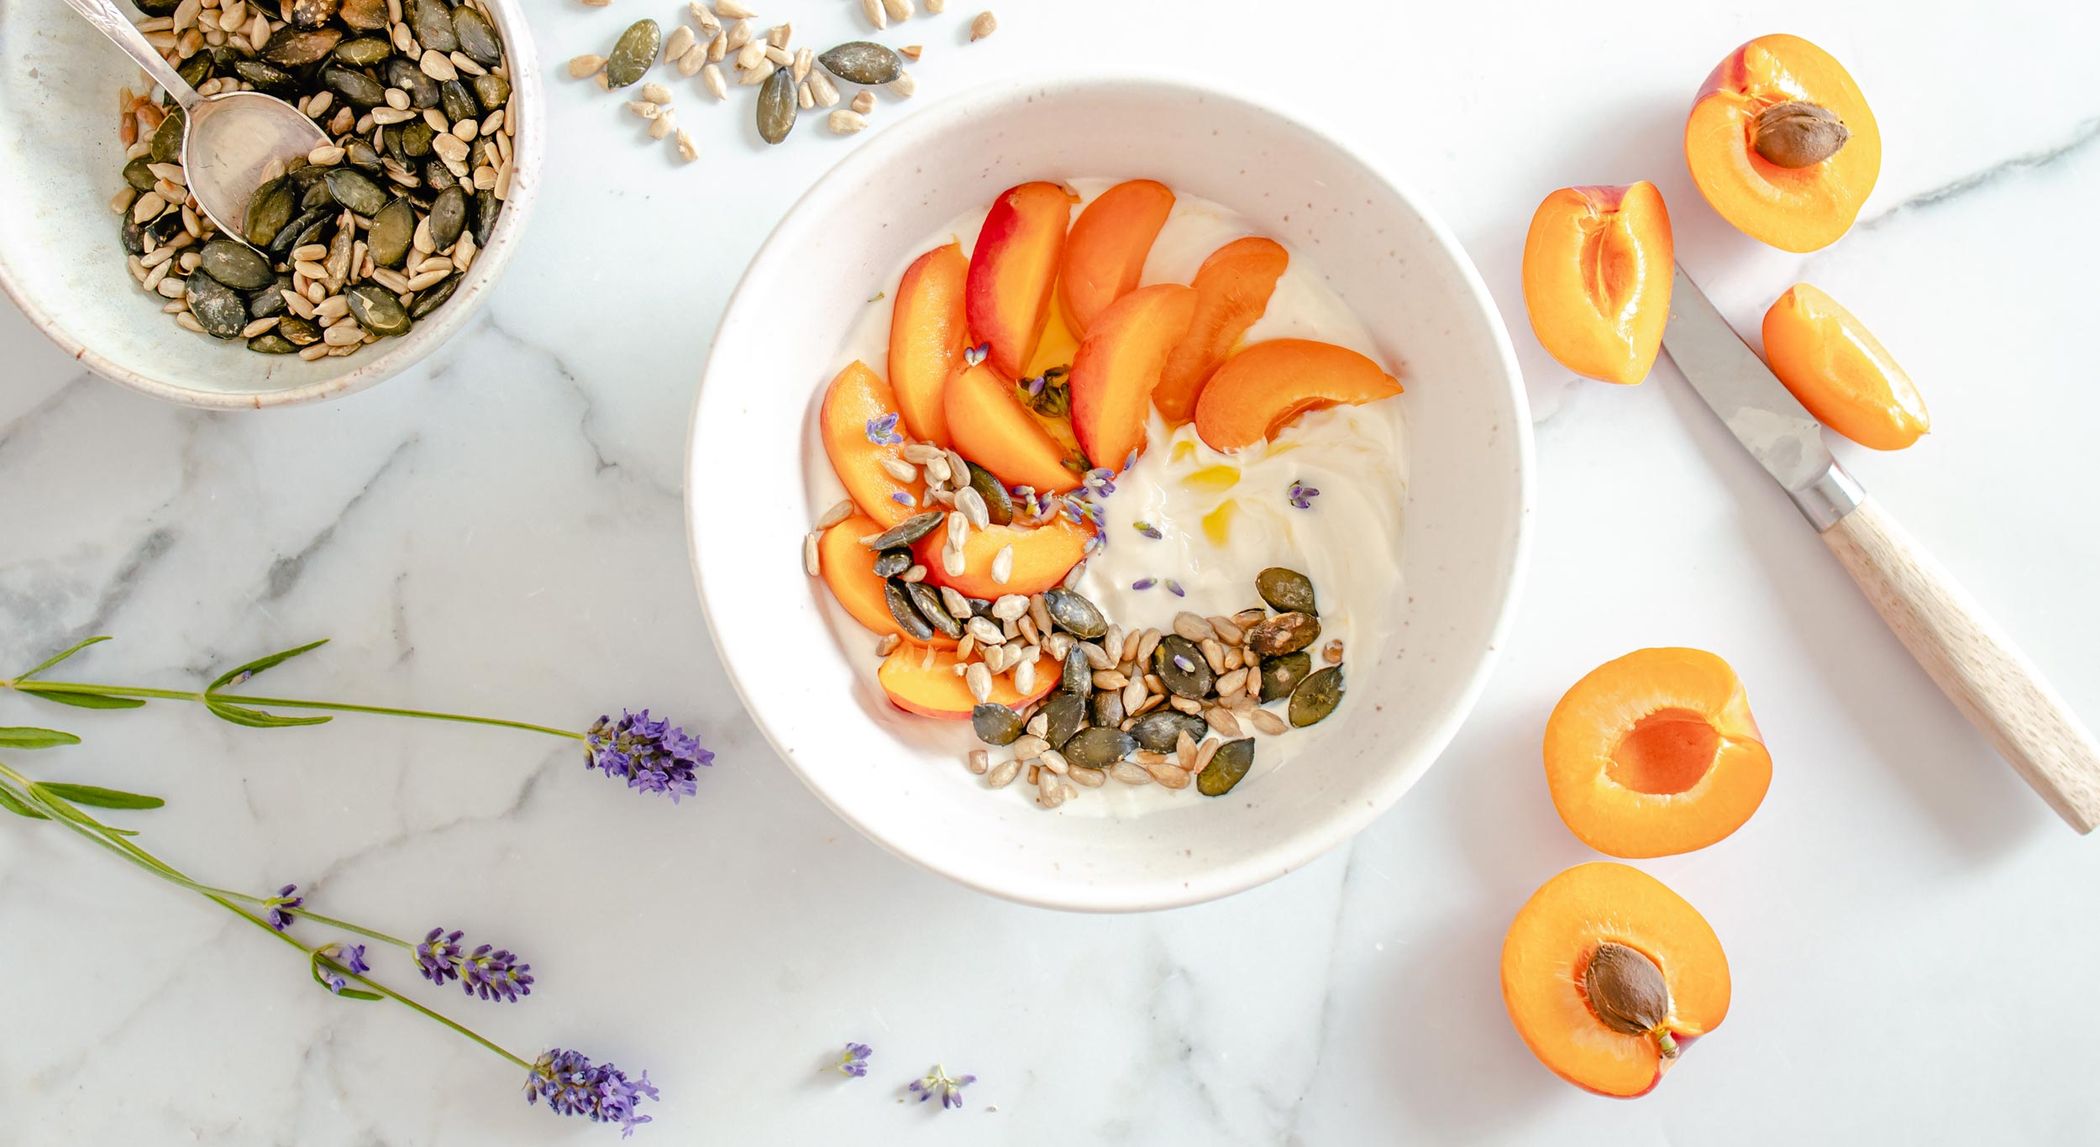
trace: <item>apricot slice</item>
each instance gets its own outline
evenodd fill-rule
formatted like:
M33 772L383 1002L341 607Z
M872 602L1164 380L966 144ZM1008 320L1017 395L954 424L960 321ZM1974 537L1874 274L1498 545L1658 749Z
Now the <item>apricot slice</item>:
M918 715L945 720L967 720L976 704L963 677L955 672L957 661L953 653L916 645L904 644L887 656L877 671L877 679L890 701L899 708ZM1047 695L1060 679L1055 663L1043 652L1035 664L1036 685L1029 694L1023 694L1012 686L1011 672L994 677L990 700L1017 708Z
M1178 425L1191 420L1202 385L1256 321L1262 317L1275 286L1288 266L1288 253L1282 245L1266 237L1250 236L1230 242L1208 256L1190 283L1198 297L1188 333L1171 353L1152 396L1154 404L1170 423Z
M1030 182L1007 190L998 197L982 226L971 255L966 284L967 325L975 337L988 343L991 364L1008 378L1018 377L1031 359L1047 318L1067 233L1073 196L1063 186L1046 182Z
M1203 387L1194 415L1198 433L1213 449L1229 453L1272 436L1301 414L1340 403L1360 404L1402 393L1402 385L1371 359L1355 351L1328 343L1298 339L1277 339L1251 345L1222 364Z
M1771 780L1771 760L1749 708L1743 686L1728 663L1712 653L1686 648L1641 649L1596 668L1567 690L1548 719L1544 740L1545 770L1555 808L1573 833L1591 847L1615 857L1640 858L1678 854L1714 844L1740 827L1760 805Z
M1877 339L1852 314L1819 288L1799 283L1783 293L1762 320L1765 357L1773 372L1816 418L1835 431L1864 446L1881 450L1905 449L1929 430L1930 420L1922 398L1912 381Z
M873 568L875 555L859 540L883 529L874 520L864 515L855 515L825 530L819 538L820 574L835 597L854 619L876 634L892 634L911 640L889 611L884 592L884 579L876 575ZM928 644L945 649L955 647L955 640L936 634Z
M894 303L887 366L905 427L913 438L945 447L949 445L942 394L947 380L962 363L968 331L963 297L969 264L957 243L950 243L921 255L903 274Z
M1537 890L1518 912L1507 933L1501 959L1502 994L1511 1020L1525 1043L1544 1065L1567 1081L1600 1094L1631 1099L1652 1089L1690 1041L1717 1028L1726 1017L1732 988L1722 944L1699 912L1662 883L1626 865L1594 861L1565 870Z
M1138 287L1149 251L1174 206L1175 196L1165 185L1146 178L1116 184L1086 206L1071 227L1062 262L1058 286L1065 317L1074 334L1083 337L1089 332L1096 317L1112 303Z
M1040 492L1060 492L1078 487L1081 476L1065 466L1066 451L1021 404L1012 382L987 362L965 367L950 378L944 392L945 411L953 447L969 460L989 470L1008 486L1028 485Z
M843 369L830 384L820 414L821 432L826 452L835 472L860 511L886 529L918 511L924 484L901 482L882 467L885 459L902 460L898 452L904 436L896 427L898 417L896 400L889 386L865 364L857 360Z
M1522 265L1523 291L1532 328L1542 345L1558 362L1579 374L1617 384L1638 384L1648 373L1659 351L1668 315L1673 273L1673 239L1666 205L1655 186L1643 180L1627 186L1562 188L1549 195L1536 211L1527 236Z
M1829 245L1848 230L1878 178L1882 149L1876 121L1861 91L1840 63L1811 42L1791 35L1768 35L1749 41L1724 58L1707 77L1694 102L1685 128L1685 152L1691 174L1702 195L1727 222L1755 239L1791 252L1810 252Z
M939 558L946 538L943 530L929 535L914 546L920 562L928 566L928 582L952 587L967 596L989 600L1008 594L1033 595L1057 585L1086 554L1091 531L1061 516L1034 528L994 525L970 532L963 545L964 565L962 574L948 575ZM991 569L1000 551L1010 546L1013 550L1012 567L1004 583L993 577Z
M1127 459L1143 446L1152 393L1159 381L1168 355L1187 333L1197 298L1192 288L1174 284L1161 284L1134 290L1103 309L1077 349L1069 379L1073 431L1083 452L1094 464L1120 470Z

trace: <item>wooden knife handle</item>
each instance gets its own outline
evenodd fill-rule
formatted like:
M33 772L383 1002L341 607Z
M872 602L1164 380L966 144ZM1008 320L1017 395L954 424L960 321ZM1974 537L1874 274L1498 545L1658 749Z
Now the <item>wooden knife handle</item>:
M1929 676L2043 799L2080 834L2100 826L2100 744L2038 671L1979 608L1967 592L1870 499L1823 531L1822 537L1889 626Z

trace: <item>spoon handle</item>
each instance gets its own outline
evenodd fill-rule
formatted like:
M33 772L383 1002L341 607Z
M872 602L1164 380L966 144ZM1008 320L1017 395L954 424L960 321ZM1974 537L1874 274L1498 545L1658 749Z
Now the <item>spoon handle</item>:
M202 98L195 91L145 38L113 0L64 0L129 56L187 112Z

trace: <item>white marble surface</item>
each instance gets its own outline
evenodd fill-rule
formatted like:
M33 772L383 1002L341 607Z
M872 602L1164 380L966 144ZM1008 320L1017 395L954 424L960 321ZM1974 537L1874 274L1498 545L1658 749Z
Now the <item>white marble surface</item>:
M0 307L0 653L8 668L88 632L120 637L77 664L109 677L173 685L247 654L326 634L337 642L272 682L279 689L477 709L578 726L606 707L648 704L679 715L721 754L695 800L679 808L627 796L536 737L348 718L321 730L243 731L173 706L101 715L0 698L0 724L63 724L88 744L13 763L171 794L145 839L206 879L248 888L299 880L328 911L406 932L444 921L527 953L541 980L528 1002L497 1008L392 977L523 1051L559 1042L651 1070L665 1095L637 1142L1171 1143L1968 1141L2089 1141L2100 1115L2099 843L2069 834L1938 698L1786 505L1666 366L1637 389L1569 382L1523 327L1514 265L1531 207L1554 185L1653 178L1672 203L1680 254L1748 330L1772 294L1806 276L1848 302L1906 362L1931 401L1936 433L1898 456L1843 449L1848 465L1982 598L2089 720L2100 720L2100 529L2090 336L2100 242L2100 102L2088 81L2097 10L2070 5L1772 2L1693 15L1686 4L1416 6L1005 0L994 40L962 47L969 8L915 24L922 102L1013 70L1053 66L1216 75L1323 121L1411 177L1458 229L1514 324L1537 408L1541 495L1532 576L1507 656L1472 722L1423 785L1351 845L1287 879L1216 905L1129 919L1061 916L986 899L896 861L834 821L758 743L725 686L689 586L677 480L692 379L737 270L802 186L855 143L810 131L759 155L745 116L682 97L707 158L683 170L594 88L556 85L546 201L485 318L424 368L347 402L265 416L207 416L152 403L85 375ZM525 1107L511 1067L395 1007L330 1000L282 946L50 829L9 819L0 834L0 1143L605 1143L610 1133ZM1537 883L1590 855L1556 821L1536 743L1552 700L1591 665L1641 644L1711 647L1739 667L1777 762L1770 798L1742 832L1704 853L1643 864L1702 908L1729 949L1734 1013L1650 1098L1620 1104L1573 1091L1531 1060L1503 1016L1494 963L1507 917ZM1860 229L1808 259L1762 249L1723 226L1690 189L1677 138L1688 98L1714 60L1750 34L1800 32L1846 60L1880 116L1888 160ZM551 60L599 46L635 16L678 10L630 0L600 11L546 1L537 30ZM962 1113L899 1105L900 1087L936 1059L981 1077ZM775 2L811 42L843 38L853 4ZM878 1048L868 1080L820 1076L820 1057L850 1038Z

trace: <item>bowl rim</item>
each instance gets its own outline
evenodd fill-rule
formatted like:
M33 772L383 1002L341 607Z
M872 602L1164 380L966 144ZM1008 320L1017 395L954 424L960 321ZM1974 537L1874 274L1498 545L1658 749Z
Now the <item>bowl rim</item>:
M489 243L466 274L474 281L462 282L463 297L440 309L440 317L430 323L431 337L402 342L366 359L345 373L297 386L255 393L205 391L187 387L118 364L93 349L42 306L17 276L11 260L0 250L0 289L44 336L99 377L161 400L195 408L222 410L254 410L313 402L348 395L386 380L423 360L449 339L477 311L510 259L537 197L539 170L545 155L545 111L536 44L520 0L480 0L495 11L506 50L521 62L512 66L513 98L531 111L515 136L512 190Z
M1529 563L1535 495L1534 435L1521 367L1501 313L1472 260L1450 228L1405 181L1340 138L1318 118L1280 109L1244 94L1183 77L1138 77L1116 72L1063 71L1025 74L972 86L911 114L841 159L793 202L755 252L725 304L696 385L687 430L684 496L689 563L715 652L744 711L775 754L831 812L889 853L977 891L1036 907L1085 912L1139 912L1190 906L1246 891L1305 866L1354 836L1387 811L1441 757L1475 707L1501 657L1523 591ZM1518 491L1510 559L1484 649L1462 683L1455 702L1424 733L1427 764L1379 777L1360 800L1345 802L1310 829L1279 839L1229 864L1192 877L1149 877L1111 886L1075 884L1014 888L975 870L947 867L876 831L828 792L786 747L779 730L752 706L744 680L719 642L720 630L700 555L701 504L695 497L701 415L715 389L707 385L720 353L722 332L756 304L752 277L759 267L774 259L805 206L837 186L865 185L866 170L924 137L946 131L977 108L1027 95L1050 97L1106 87L1131 88L1163 95L1194 96L1232 109L1270 116L1352 159L1418 216L1438 249L1451 260L1472 307L1486 320L1503 386L1514 411Z

